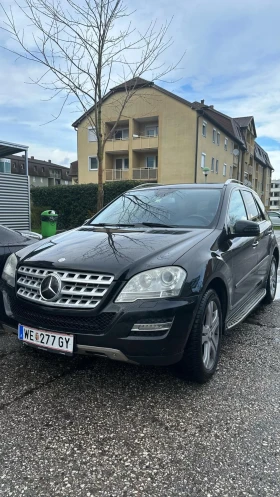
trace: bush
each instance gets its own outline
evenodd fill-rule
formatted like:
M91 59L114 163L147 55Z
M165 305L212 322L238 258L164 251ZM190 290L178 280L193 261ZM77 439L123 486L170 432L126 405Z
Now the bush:
M40 227L40 213L47 209L54 209L58 214L58 230L69 229L82 225L85 220L93 216L97 211L96 207L97 203L97 194L98 184L82 184L80 185L71 185L35 188L31 190L32 206L32 227L34 219L34 227L37 227L37 221ZM142 183L138 181L117 181L104 184L104 205L106 205L124 192Z

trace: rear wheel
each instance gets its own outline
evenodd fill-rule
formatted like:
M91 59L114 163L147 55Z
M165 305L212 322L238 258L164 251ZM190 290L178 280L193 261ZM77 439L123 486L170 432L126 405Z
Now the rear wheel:
M191 333L189 337L183 357L179 365L181 373L187 378L200 383L204 383L210 379L216 370L220 352L222 329L222 313L220 301L218 296L214 290L210 289L204 294L199 305Z
M268 304L272 302L274 299L276 294L277 284L277 262L275 256L273 256L271 262L269 273L267 281L266 291L266 295L264 299L264 302Z

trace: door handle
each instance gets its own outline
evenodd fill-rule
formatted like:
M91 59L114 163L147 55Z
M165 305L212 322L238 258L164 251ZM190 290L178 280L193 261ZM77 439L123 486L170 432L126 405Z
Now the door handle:
M258 241L255 241L252 245L253 248L257 247L259 243Z

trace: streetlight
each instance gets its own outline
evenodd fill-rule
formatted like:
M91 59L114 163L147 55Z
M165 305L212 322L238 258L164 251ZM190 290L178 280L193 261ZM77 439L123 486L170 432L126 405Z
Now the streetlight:
M207 181L207 176L210 170L208 167L204 167L202 170L205 177L205 184Z

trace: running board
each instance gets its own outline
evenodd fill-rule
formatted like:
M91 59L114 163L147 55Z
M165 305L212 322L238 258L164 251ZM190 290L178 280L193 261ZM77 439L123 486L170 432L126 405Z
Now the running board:
M265 297L266 293L266 289L264 288L260 288L255 294L255 295L248 300L239 308L235 311L233 313L228 319L226 323L226 329L229 329L235 326L245 319L250 313L262 300Z

